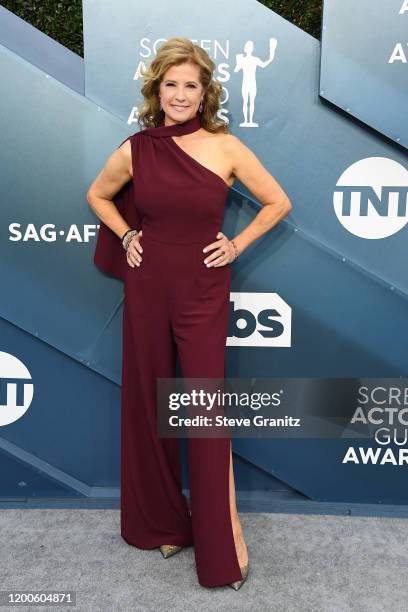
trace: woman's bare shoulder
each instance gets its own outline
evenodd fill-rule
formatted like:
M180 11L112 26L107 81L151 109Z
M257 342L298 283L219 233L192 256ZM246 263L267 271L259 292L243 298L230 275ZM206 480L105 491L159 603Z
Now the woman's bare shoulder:
M230 133L221 132L215 133L206 132L209 138L212 138L213 143L221 148L223 152L227 155L232 155L239 150L243 143L241 142L239 138L234 135Z
M205 137L207 137L211 140L217 145L223 148L223 150L230 151L237 147L237 143L240 143L239 139L232 134L223 132L209 132L205 131Z
M225 148L231 152L238 149L242 144L241 140L238 137L231 133L224 133L220 135L224 138L222 138L222 143Z

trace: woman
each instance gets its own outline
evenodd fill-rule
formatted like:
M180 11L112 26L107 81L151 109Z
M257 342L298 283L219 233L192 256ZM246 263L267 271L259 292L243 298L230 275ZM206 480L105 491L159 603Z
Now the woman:
M99 268L124 280L122 399L121 494L121 535L129 544L145 549L159 547L165 558L193 544L199 584L207 587L229 585L238 590L248 575L249 559L236 506L231 444L230 438L188 438L190 510L182 490L179 439L158 438L156 428L156 379L175 377L176 357L179 356L183 378L225 378L225 349L229 309L230 265L248 246L284 218L292 208L287 195L250 150L217 118L222 87L212 76L215 65L204 50L187 39L175 37L163 44L145 72L142 90L144 104L139 113L139 123L145 128L126 139L111 156L89 189L86 199L101 221L94 261ZM226 197L235 175L263 205L256 218L231 241L221 231Z

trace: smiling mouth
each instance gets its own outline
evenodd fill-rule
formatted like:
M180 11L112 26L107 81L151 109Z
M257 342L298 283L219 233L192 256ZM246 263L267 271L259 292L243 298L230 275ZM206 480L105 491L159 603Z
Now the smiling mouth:
M172 105L172 106L172 107L178 110L181 110L189 107L186 106L174 105Z

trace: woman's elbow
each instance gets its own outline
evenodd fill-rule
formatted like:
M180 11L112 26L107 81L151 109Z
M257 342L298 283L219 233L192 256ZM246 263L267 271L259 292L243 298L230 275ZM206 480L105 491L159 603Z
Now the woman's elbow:
M90 207L93 208L93 193L92 188L89 188L86 194L86 199Z
M282 207L285 213L285 214L289 214L291 211L293 207L292 208L292 204L288 196L285 195L283 198L282 203Z

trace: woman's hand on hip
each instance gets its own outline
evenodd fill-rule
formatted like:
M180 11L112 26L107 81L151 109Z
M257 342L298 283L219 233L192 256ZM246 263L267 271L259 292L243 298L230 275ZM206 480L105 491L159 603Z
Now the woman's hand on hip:
M127 249L126 254L128 264L132 267L137 266L139 267L142 261L140 253L144 252L140 243L140 239L142 236L142 230L134 235L130 241Z
M220 231L217 235L218 240L206 246L202 251L206 253L211 250L216 249L213 253L209 255L205 258L204 263L208 267L217 267L224 266L232 262L236 257L236 251L231 241Z

